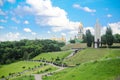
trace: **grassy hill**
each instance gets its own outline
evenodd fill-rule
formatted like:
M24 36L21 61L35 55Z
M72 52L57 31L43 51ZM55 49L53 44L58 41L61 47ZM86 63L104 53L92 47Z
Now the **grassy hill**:
M61 48L63 50L70 50L72 48L86 48L86 46L87 48L86 43L77 43L73 44L68 44Z
M54 70L58 69L57 68L50 65L44 65L44 63L38 62L23 61L18 61L20 62L17 62L5 65L1 65L0 68L0 79L3 75L5 77L10 75L11 74L15 73L16 75L18 72L22 72L26 70L29 70L29 71L24 74L28 74L37 73L42 73ZM33 69L31 70L29 69ZM37 68L38 67L40 68Z
M91 62L83 64L80 65L72 68L68 68L60 72L56 73L52 76L45 76L44 75L43 80L120 80L120 59L109 59L107 60L99 61Z
M68 50L70 51L66 51L54 52L43 53L39 55L32 59L35 60L39 60L44 58L44 59L48 61L52 61L53 58L53 62L58 56L60 59L64 58L69 55L72 51Z
M120 57L120 49L106 49L108 48L104 49L100 49L89 48L85 49L79 52L75 55L69 58L64 60L64 62L68 64L70 66L75 66L76 64L80 64L86 62L92 61L93 60L97 60L105 58L113 58L117 57L115 56Z

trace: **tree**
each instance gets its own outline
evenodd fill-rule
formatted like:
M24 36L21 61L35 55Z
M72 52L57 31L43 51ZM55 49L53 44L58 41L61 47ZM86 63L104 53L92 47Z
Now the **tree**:
M113 43L113 38L114 40L112 33L112 29L109 27L107 27L106 34L105 33L106 37L106 42L108 46L111 46Z
M70 43L75 43L75 40L70 40Z
M86 31L86 38L87 46L90 47L92 46L93 37L89 29L87 30Z
M86 43L86 36L87 35L83 34L83 43Z
M106 45L106 35L102 35L101 38L101 43L105 45Z
M120 34L115 34L114 37L114 43L120 43Z

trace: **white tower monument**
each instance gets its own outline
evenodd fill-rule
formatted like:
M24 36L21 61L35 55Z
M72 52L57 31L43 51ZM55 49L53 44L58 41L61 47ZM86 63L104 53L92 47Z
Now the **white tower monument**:
M101 42L101 27L98 20L96 20L95 29L94 44L94 47L97 48L98 48Z

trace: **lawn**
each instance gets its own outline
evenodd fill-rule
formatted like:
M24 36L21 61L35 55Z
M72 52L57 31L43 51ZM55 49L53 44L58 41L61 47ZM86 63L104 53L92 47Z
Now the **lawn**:
M88 49L83 49L85 50L80 51L75 55L69 58L64 60L64 63L66 63L70 66L75 66L73 65L79 64L93 60L97 60L102 58L103 57L107 54L109 53L109 49L98 49L90 48L86 48Z
M87 48L86 43L76 43L74 44L68 44L62 47L61 49L64 50L70 50L72 48L86 48L86 46Z
M83 64L80 65L72 68L68 68L64 70L54 74L53 76L45 76L44 75L43 80L120 80L120 59L111 59L107 60L99 61L91 62Z
M34 77L35 76L30 75L28 76L22 76L11 80L35 80Z
M40 66L41 63L39 62L32 62L24 61L21 61L17 62L5 65L1 65L0 68L0 79L3 75L5 77L10 75L8 74L14 73L23 72L21 71L27 70L31 68L34 68L36 66Z
M72 51L71 50L67 51L54 52L43 53L39 55L32 59L35 60L39 60L44 58L45 60L50 61L54 61L58 56L61 60L62 59L69 55Z

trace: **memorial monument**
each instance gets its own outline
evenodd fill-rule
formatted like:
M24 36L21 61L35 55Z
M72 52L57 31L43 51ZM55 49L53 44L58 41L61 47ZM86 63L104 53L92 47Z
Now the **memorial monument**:
M99 48L101 43L101 25L100 25L98 20L97 19L95 26L94 31L95 29L94 33L95 32L94 36L95 34L94 39L94 48Z

